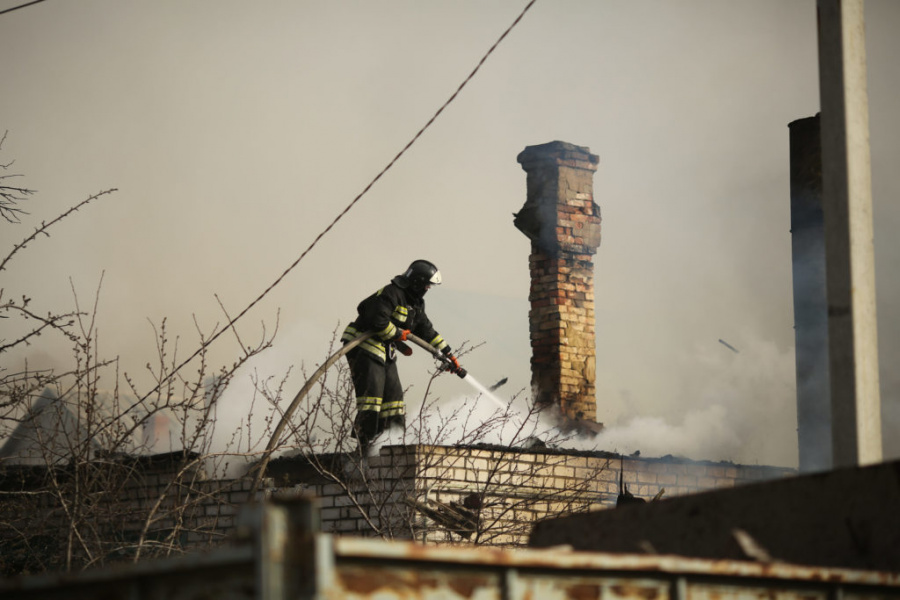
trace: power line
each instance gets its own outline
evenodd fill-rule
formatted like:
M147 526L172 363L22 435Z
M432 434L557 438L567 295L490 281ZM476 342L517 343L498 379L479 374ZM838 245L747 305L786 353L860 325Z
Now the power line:
M34 1L0 11L0 15L2 15L13 11L40 3L46 0L32 0Z
M225 332L233 328L234 324L246 314L286 278L289 273L298 265L319 242L359 201L374 185L407 151L435 121L438 117L456 98L463 89L476 74L488 58L506 37L518 24L537 0L530 0L513 22L501 35L488 50L469 74L452 94L440 107L425 124L393 158L335 218L326 228L319 233L313 241L289 267L255 299L218 331L207 340L191 355L176 367L138 402L141 402L154 393L164 384L177 374L181 369L198 356Z

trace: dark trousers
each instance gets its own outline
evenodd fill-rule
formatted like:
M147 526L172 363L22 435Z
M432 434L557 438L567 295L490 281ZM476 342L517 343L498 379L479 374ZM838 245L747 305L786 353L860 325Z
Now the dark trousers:
M405 410L402 385L399 378L396 361L390 359L383 364L363 350L353 349L347 356L356 395L357 411L352 434L359 442L360 448L364 451L375 437L385 430L393 426L405 427Z

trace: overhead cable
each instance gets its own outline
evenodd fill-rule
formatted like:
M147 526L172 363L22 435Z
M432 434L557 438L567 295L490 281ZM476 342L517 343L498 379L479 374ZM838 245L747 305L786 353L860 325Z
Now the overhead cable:
M288 268L239 313L228 321L225 326L211 336L193 353L158 383L156 387L146 394L139 402L144 400L156 391L182 368L199 355L226 331L232 329L235 323L261 301L277 286L284 280L287 276L332 229L359 201L388 170L392 167L435 121L438 117L457 97L463 89L473 78L497 47L518 24L537 0L530 0L513 22L492 45L469 74L452 94L410 140L366 186L334 219L325 229L320 232L312 242Z
M0 10L0 15L1 15L39 3L46 1L44 0L33 0L33 1L20 5L6 9Z

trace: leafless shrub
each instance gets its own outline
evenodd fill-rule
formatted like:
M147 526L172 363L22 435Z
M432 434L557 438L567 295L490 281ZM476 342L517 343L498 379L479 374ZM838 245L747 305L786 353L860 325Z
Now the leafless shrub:
M5 572L78 569L118 560L169 555L217 541L224 535L209 507L229 505L229 493L242 485L240 477L225 478L229 462L244 457L230 444L213 449L217 402L238 369L272 344L267 335L255 347L248 347L234 363L211 374L203 352L190 380L170 372L177 359L177 343L169 342L165 321L157 329L157 365L151 369L156 381L168 380L154 395L142 399L130 378L123 374L120 378L118 359L102 359L96 339L96 304L91 312L76 311L72 350L73 368L64 374L44 373L45 386L39 394L24 396L15 413L8 411L7 422L16 426L8 436L0 464L2 483L0 535ZM154 441L146 433L161 419L175 441L175 449L156 460L151 459ZM121 379L127 382L128 392L120 389ZM26 471L34 474L26 481L21 474ZM233 505L220 514L233 515Z
M72 284L73 310L38 309L29 294L9 293L0 285L0 317L4 325L0 342L0 573L8 575L49 570L75 570L117 561L167 555L222 541L224 521L232 520L236 504L247 500L249 487L240 475L233 477L234 463L248 463L253 457L253 445L265 436L262 430L253 442L250 430L225 435L226 443L214 447L218 402L239 369L271 346L276 332L263 330L257 343L247 343L234 325L229 329L243 349L231 364L216 369L207 364L207 341L212 334L196 330L201 350L190 364L190 377L178 362L179 339L170 339L166 321L152 325L155 335L155 359L146 365L154 387L145 391L121 367L118 356L107 357L100 345L98 303L102 288L102 276L92 303L84 307ZM45 340L48 335L58 336L71 348L63 368L35 370L12 356ZM115 190L92 195L48 222L42 222L0 261L0 273L24 249L90 202ZM6 185L0 174L0 215L14 227L25 213L18 205L31 191ZM166 452L160 454L152 435L156 427L167 432Z

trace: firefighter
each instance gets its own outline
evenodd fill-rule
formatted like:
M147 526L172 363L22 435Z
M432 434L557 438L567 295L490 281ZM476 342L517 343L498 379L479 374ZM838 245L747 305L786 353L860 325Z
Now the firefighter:
M404 273L393 278L390 283L362 301L357 308L358 316L343 332L342 341L346 343L369 331L376 334L346 353L356 394L357 412L352 433L359 443L360 450L364 456L370 444L380 433L393 426L405 427L405 410L402 387L397 370L396 355L398 348L405 354L411 352L404 342L410 332L429 343L448 358L451 372L460 372L460 366L447 343L435 330L425 312L424 296L431 286L441 284L441 275L434 263L424 260L413 261Z

